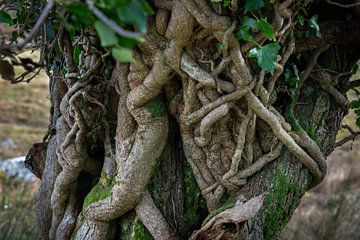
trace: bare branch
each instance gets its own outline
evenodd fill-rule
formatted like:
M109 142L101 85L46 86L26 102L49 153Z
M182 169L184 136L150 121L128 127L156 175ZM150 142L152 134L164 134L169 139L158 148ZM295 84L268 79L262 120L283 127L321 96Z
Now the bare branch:
M41 14L38 19L33 28L23 41L21 43L9 45L1 46L0 49L9 49L13 48L22 49L27 43L31 41L38 32L41 26L42 26L46 19L51 9L53 8L54 4L54 0L48 0L47 4L43 10L42 10Z
M337 6L343 8L350 8L360 6L360 1L356 1L355 3L349 4L344 4L329 0L326 1L326 2L332 5Z

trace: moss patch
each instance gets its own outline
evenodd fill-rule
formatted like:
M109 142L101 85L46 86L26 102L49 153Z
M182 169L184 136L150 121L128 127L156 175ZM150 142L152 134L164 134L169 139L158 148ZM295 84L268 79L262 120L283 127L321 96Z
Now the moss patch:
M263 208L265 212L264 238L268 240L274 239L288 221L291 215L284 206L286 205L286 200L289 193L298 194L300 187L296 184L290 183L288 178L281 170L276 170L273 175L273 190L267 195L265 199Z
M92 203L99 201L108 197L111 196L112 192L112 188L115 184L115 180L107 177L105 172L101 172L101 177L99 181L91 190L87 195L84 200L83 209L85 209Z
M205 219L202 224L203 227L211 218L212 218L223 211L230 208L234 207L236 202L235 198L232 198L234 197L228 195L224 195L221 202L220 207L212 211Z
M131 237L132 240L153 240L153 238L149 231L146 228L138 217L136 217L133 225L133 229Z
M159 96L157 96L144 105L145 109L149 112L150 112L153 117L160 117L165 115L167 111L165 104L161 101Z
M184 171L184 198L185 196L184 203L184 214L183 214L185 222L191 224L197 223L199 220L199 210L203 208L207 208L205 206L205 200L202 198L200 189L199 188L196 181L190 165L186 165Z

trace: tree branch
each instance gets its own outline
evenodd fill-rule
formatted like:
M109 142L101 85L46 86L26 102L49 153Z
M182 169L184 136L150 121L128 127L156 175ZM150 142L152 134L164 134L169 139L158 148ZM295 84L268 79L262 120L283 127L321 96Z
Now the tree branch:
M9 45L1 46L0 49L10 49L14 48L21 49L29 42L31 41L38 32L41 26L42 26L46 19L51 9L53 8L54 4L54 0L48 0L47 4L41 13L41 14L38 19L33 28L23 41L17 44L13 44Z

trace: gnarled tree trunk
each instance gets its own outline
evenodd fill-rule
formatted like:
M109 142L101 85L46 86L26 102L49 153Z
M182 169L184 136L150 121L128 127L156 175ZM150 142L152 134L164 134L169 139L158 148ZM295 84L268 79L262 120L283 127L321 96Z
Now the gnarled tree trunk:
M37 222L43 239L274 239L286 224L306 190L320 183L326 173L325 158L333 149L340 123L349 106L343 95L350 75L336 74L350 71L359 54L359 45L350 41L359 37L359 27L354 26L353 36L345 43L339 26L348 24L348 16L359 14L321 2L311 8L309 12L320 13L323 39L298 39L293 24L300 8L307 4L302 1L278 1L262 12L270 19L280 47L273 74L260 70L247 54L256 44L239 42L233 35L241 20L237 15L242 7L231 0L231 11L220 4L201 0L153 1L155 15L149 19L149 30L144 41L135 48L134 62L130 64L114 63L108 54L102 52L97 39L90 30L82 35L84 51L77 65L74 61L70 35L63 29L60 33L59 42L68 72L63 78L58 71L51 76L50 90L52 106L49 133L45 140L47 146L45 167L36 172L43 178L37 201ZM290 89L283 78L283 71L293 60L290 56L302 53L299 61L300 79L297 89ZM263 33L256 32L254 40L262 44L267 41ZM40 165L33 156L32 166ZM327 11L317 12L325 7ZM221 49L215 46L221 42Z

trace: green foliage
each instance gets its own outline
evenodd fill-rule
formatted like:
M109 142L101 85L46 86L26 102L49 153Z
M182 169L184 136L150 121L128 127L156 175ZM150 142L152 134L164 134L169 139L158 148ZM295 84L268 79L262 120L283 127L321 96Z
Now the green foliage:
M274 72L274 68L278 52L280 49L280 45L276 43L271 43L264 46L256 48L254 48L249 51L249 57L254 57L257 59L257 63L260 67L266 71L271 73L272 75Z
M253 37L251 33L252 29L254 31L259 30L264 34L267 39L271 40L276 41L276 39L273 28L272 27L265 18L257 19L251 18L247 16L244 16L240 29L236 34L237 39L240 40L244 40L248 42L252 42L254 41Z
M355 111L353 112L357 115L356 124L359 128L360 126L360 99L355 100L351 101L351 108Z
M133 53L130 49L122 47L116 47L112 49L112 55L117 61L122 62L132 62L133 60Z
M240 40L244 40L250 42L254 41L251 32L251 30L257 30L257 27L258 21L253 18L247 17L249 16L244 16L243 20L242 21L242 26L241 26L239 31L236 34L237 39Z
M314 29L315 29L316 33L316 35L319 39L320 38L322 37L320 32L320 28L317 22L318 18L318 15L314 15L313 18L312 16L309 22L309 26Z
M354 64L351 71L352 74L356 74L358 72L359 68L359 64Z
M94 17L89 9L84 5L83 5L76 3L71 3L66 5L65 6L66 10L73 14L71 16L71 21L73 24L80 23L84 25L85 26L90 26L94 24Z
M245 13L250 12L254 10L257 10L265 6L265 2L262 0L246 0L245 5Z
M127 4L118 6L116 10L117 11L117 15L122 22L133 25L138 28L141 32L145 33L147 30L147 16L151 15L154 13L153 11L147 2L142 0L138 0L136 1L131 1Z
M107 47L112 46L117 44L118 40L118 39L114 31L108 27L100 21L96 21L94 25L95 28L99 35L102 47Z
M75 64L78 64L79 63L79 59L80 55L83 50L84 49L80 46L75 46L73 49L73 57Z
M13 21L11 17L8 13L3 10L0 10L0 23L13 24Z
M320 26L318 24L318 15L315 15L313 16L309 19L307 18L308 14L306 10L304 9L300 9L302 10L298 13L297 20L297 21L299 24L303 29L297 32L297 36L299 37L303 37L305 34L305 37L309 38L311 37L311 33L310 29L314 29L315 31L316 36L319 38L321 38Z
M273 175L273 188L271 192L265 197L264 204L263 208L266 214L265 217L264 238L268 240L275 239L277 234L280 232L284 225L289 221L290 215L285 208L288 194L292 192L293 193L299 193L299 186L293 183L290 183L288 178L281 170L276 170Z
M290 64L291 68L287 67L285 70L285 79L288 84L292 87L296 89L298 88L299 82L300 81L299 72L297 67L298 66L294 64Z
M259 19L257 22L257 26L260 31L263 32L266 37L271 40L276 41L276 39L273 28L272 27L267 21L266 19Z

